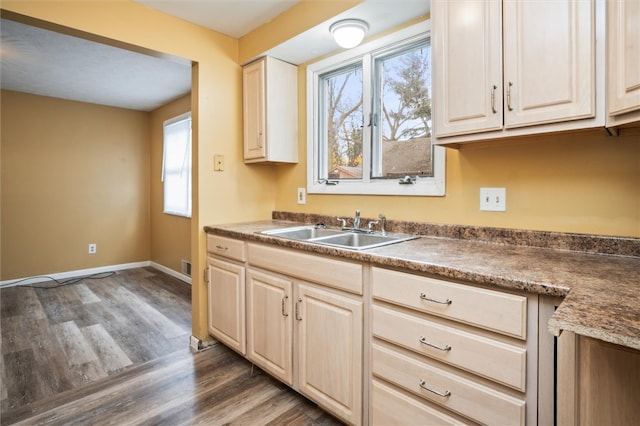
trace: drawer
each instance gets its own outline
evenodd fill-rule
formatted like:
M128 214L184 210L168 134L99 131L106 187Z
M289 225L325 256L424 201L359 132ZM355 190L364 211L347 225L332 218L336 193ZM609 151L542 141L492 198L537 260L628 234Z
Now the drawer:
M210 253L229 258L243 262L246 260L245 243L243 241L215 235L207 234L207 251Z
M428 356L448 364L453 365L524 392L526 384L526 349L472 333L383 307L374 305L372 311L373 332L374 336L388 341L420 354Z
M372 271L372 290L374 298L454 320L462 322L522 339L526 339L526 329L527 301L526 297L451 282L374 267Z
M286 250L263 245L250 243L248 247L248 258L250 265L268 269L289 276L299 278L316 283L361 295L363 294L363 269L362 265L319 256L302 253L290 250Z
M375 343L372 347L372 366L373 374L395 384L411 393L480 423L496 425L507 425L524 424L526 403L522 400L444 370L429 362L427 358L420 361Z
M371 396L372 401L371 422L372 425L412 425L463 425L466 423L461 422L447 414L429 406L415 399L405 395L374 379L372 383Z

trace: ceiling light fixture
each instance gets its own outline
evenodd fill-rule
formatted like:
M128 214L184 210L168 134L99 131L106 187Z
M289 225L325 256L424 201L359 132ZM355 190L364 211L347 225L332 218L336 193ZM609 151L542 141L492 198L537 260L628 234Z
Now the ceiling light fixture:
M361 43L368 29L368 24L364 21L357 19L348 19L344 20L338 21L331 25L329 30L338 45L343 48L353 48Z

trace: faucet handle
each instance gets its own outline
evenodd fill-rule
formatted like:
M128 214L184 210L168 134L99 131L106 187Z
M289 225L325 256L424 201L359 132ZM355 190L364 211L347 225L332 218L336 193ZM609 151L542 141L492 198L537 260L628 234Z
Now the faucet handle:
M373 226L378 224L380 222L376 221L371 221L369 222L368 223L368 231L369 233L373 233Z
M346 220L342 218L338 217L336 217L336 220L340 222L341 222L341 228L346 228Z

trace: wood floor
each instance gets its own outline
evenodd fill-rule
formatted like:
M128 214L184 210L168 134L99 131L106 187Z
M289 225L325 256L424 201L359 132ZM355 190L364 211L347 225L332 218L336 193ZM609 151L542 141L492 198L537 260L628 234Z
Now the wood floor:
M171 424L242 424L251 425L274 424L340 424L336 420L296 393L250 365L247 361L222 345L217 345L193 355L188 348L191 325L190 286L150 267L117 272L111 277L50 289L13 287L0 290L2 353L0 368L1 389L0 424L115 424Z

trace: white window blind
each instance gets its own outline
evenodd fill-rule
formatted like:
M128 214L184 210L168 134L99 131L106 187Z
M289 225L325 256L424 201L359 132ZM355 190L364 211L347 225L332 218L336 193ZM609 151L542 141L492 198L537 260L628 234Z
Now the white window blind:
M187 113L164 122L164 134L163 157L162 179L164 191L164 213L187 217L191 217L192 209L192 186L191 131L191 114Z

